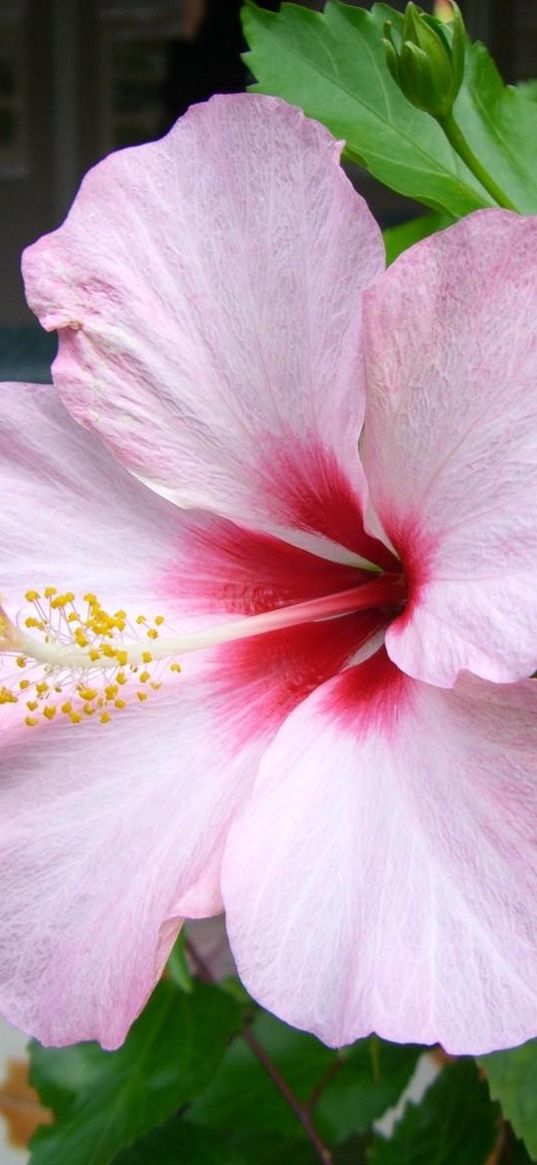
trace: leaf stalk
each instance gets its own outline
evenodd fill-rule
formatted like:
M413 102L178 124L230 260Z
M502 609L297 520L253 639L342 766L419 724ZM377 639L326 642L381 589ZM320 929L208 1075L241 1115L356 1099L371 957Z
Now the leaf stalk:
M517 208L480 162L469 145L466 138L451 112L443 116L437 116L436 119L452 147L468 168L500 207L517 212Z

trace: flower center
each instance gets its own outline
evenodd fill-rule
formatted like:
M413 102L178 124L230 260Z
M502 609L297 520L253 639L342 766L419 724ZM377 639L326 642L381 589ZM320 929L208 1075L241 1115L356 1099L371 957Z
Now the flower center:
M161 686L163 672L180 673L179 657L188 653L298 625L322 621L373 608L399 609L406 597L403 576L385 574L346 590L214 626L204 631L181 635L171 633L162 614L149 619L142 613L130 619L126 611L107 612L95 594L87 592L80 603L72 592L60 592L52 585L41 592L30 590L24 594L30 613L23 613L15 624L0 606L0 655L11 662L14 672L0 684L0 704L24 704L24 723L35 728L40 722L53 720L58 713L76 724L97 713L101 723L108 723L114 710L122 711L131 695L142 704Z

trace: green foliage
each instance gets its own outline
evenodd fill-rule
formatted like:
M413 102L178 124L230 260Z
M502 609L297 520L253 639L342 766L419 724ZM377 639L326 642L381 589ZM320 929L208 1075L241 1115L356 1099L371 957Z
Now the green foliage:
M507 1126L507 1133L506 1150L497 1165L534 1165L528 1154L523 1142L515 1138L510 1126Z
M51 1127L39 1130L32 1144L31 1165L108 1165L120 1149L169 1118L171 1114L200 1092L211 1078L241 1020L241 1009L228 995L217 988L197 983L189 995L170 982L161 982L145 1010L133 1027L123 1047L112 1053L103 1052L95 1043L60 1049L46 1049L35 1043L31 1049L31 1080L45 1104L53 1109L57 1123Z
M518 83L517 89L522 92L524 96L537 103L537 79L529 79Z
M318 1165L318 1159L306 1139L301 1140L276 1133L258 1132L255 1127L255 1112L252 1112L249 1132L234 1133L231 1129L225 1134L193 1124L182 1116L176 1116L165 1125L122 1153L114 1160L113 1165L255 1165Z
M289 1136L276 1132L260 1132L256 1130L255 1112L252 1112L249 1133L229 1134L229 1138L232 1142L236 1151L242 1154L241 1161L246 1165L318 1165L318 1156L302 1132L299 1137Z
M422 1049L412 1045L402 1045L385 1042L374 1036L360 1041L341 1053L339 1070L325 1086L316 1107L317 1120L320 1128L326 1130L329 1139L335 1143L354 1134L367 1132L373 1123L383 1115L387 1109L397 1102L409 1081Z
M362 164L386 186L457 218L479 207L494 205L492 199L455 153L435 119L407 102L389 73L382 42L385 21L390 21L396 31L402 28L402 16L384 4L374 4L371 12L332 0L321 14L284 2L278 14L260 10L251 0L243 10L244 31L250 49L245 58L257 81L253 89L279 96L299 106L346 141L346 156ZM454 108L457 121L481 163L522 212L537 212L537 152L527 147L537 132L537 110L533 101L519 88L505 87L484 46L467 43L464 79Z
M187 1165L239 1165L247 1165L246 1160L241 1151L226 1145L219 1136L211 1131L194 1126L180 1116L175 1116L164 1125L121 1153L114 1160L114 1165L178 1165L183 1162Z
M531 1157L537 1158L537 1040L533 1040L515 1049L495 1053L481 1058L479 1062L487 1075L491 1096L500 1102L505 1116L511 1123L516 1133L524 1142Z
M419 216L399 225L385 229L383 233L387 264L391 264L400 254L413 244L450 225L452 220L449 216L434 212Z
M390 1140L377 1137L367 1159L369 1165L485 1165L497 1138L499 1114L497 1107L491 1103L485 1082L479 1078L475 1062L469 1059L461 1060L443 1069L419 1105L408 1104Z
M537 133L537 108L535 102L522 87L505 86L492 59L484 45L478 42L467 46L465 80L455 106L457 121L474 153L522 214L537 214L537 152L533 147Z
M184 927L180 932L175 942L167 962L167 970L170 977L177 986L189 994L193 989L193 980L186 955L185 932Z
M310 1036L292 1029L266 1013L260 1012L252 1025L252 1031L296 1096L303 1102L317 1098L314 1106L316 1123L327 1140L333 1144L355 1132L365 1131L400 1096L414 1069L420 1049L391 1044L375 1039L362 1041L340 1052L332 1052ZM231 1129L249 1131L254 1113L256 1129L302 1136L295 1116L246 1042L238 1039L229 1048L212 1083L190 1108L189 1118L224 1132Z
M367 1138L353 1135L335 1149L334 1154L334 1165L367 1165Z
M230 1045L212 1082L203 1094L190 1106L190 1119L222 1131L233 1129L247 1132L251 1129L253 1112L257 1129L261 1131L273 1130L294 1135L299 1133L296 1118L261 1064L245 1041L241 1038ZM336 1055L312 1037L290 1028L267 1013L259 1012L251 1027L251 1031L274 1062L288 1084L299 1099L305 1100L330 1068Z

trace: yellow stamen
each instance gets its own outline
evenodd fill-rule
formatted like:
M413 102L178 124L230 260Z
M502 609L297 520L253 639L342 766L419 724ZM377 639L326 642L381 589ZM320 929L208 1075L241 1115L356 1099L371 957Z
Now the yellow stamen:
M10 690L5 687L0 687L0 705L11 703L18 703L18 697Z
M125 710L128 701L123 696L129 681L135 678L145 687L131 688L139 703L144 703L162 686L154 674L159 662L169 659L166 640L159 640L159 629L166 623L162 614L148 618L143 612L136 615L133 624L124 608L108 612L95 593L87 591L78 601L74 592L48 585L41 591L33 588L26 590L25 599L32 606L14 623L0 605L0 665L4 654L11 658L11 668L29 669L29 677L0 686L0 705L17 702L23 691L28 697L23 715L27 724L51 721L59 714L75 725L97 713L97 719L105 725L110 720L111 712ZM159 642L153 651L146 639ZM171 671L180 672L180 665L174 663ZM138 626L145 642L135 634Z
M87 687L79 686L77 690L78 694L82 700L87 701L91 701L97 698L99 694L98 690Z

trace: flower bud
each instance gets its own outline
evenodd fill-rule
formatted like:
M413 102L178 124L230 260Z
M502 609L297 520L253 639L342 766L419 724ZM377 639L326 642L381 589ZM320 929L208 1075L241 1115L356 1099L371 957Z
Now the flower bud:
M395 81L408 100L415 106L440 119L450 114L461 85L464 73L465 29L461 14L456 4L451 0L452 18L448 23L424 12L411 2L407 4L399 42L394 41L393 27L389 21L385 26L385 36L383 40L388 67Z
M451 0L434 0L433 5L433 15L443 23L450 23L454 18L454 10L451 3Z

